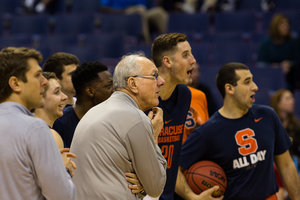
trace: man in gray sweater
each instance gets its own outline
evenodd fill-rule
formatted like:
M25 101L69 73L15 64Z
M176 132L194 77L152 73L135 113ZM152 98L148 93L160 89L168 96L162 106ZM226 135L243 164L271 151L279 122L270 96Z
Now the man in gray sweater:
M162 193L166 179L166 161L162 155L160 149L157 145L157 139L163 125L163 114L161 109L156 107L159 103L158 99L161 86L164 84L164 80L158 75L158 71L153 62L140 54L124 56L117 66L114 72L113 79L115 91L110 98L89 110L83 117L76 128L71 147L72 152L77 155L76 163L77 167L73 181L76 187L77 195L76 200L87 199L91 200L102 199L138 199L138 195L131 192L128 188L135 190L141 190L142 185L145 192L151 196L156 197ZM125 179L125 172L130 172L135 173L141 184L131 185ZM147 117L143 111L153 108Z
M0 55L0 148L0 199L19 200L41 200L45 199L62 200L70 200L75 199L75 188L70 176L67 172L63 162L68 163L69 158L63 153L63 160L52 135L46 123L42 120L34 117L29 110L43 106L42 96L44 92L44 88L48 82L41 74L41 68L38 63L42 58L41 54L34 49L9 47L1 50Z

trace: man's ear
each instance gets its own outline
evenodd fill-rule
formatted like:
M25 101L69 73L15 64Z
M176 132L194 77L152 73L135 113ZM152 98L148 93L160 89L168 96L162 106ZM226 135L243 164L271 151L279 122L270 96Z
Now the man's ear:
M9 82L8 80L9 85L14 92L21 92L22 90L21 84L24 83L17 78L18 77L13 76L11 78L10 76Z
M90 97L93 98L95 93L95 89L89 86L88 85L85 89L86 94Z
M234 92L234 86L228 83L226 84L225 85L225 89L226 93L233 94Z
M131 91L134 93L138 93L138 81L132 77L130 77L127 82L128 83L128 87L130 90Z
M169 68L171 68L172 64L172 60L169 58L171 57L165 56L164 55L163 60L164 65L165 65Z

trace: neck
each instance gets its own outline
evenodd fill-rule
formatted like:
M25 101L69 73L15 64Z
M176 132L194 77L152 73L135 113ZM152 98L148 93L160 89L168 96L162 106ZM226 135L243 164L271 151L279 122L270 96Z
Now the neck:
M139 99L136 95L136 94L125 88L120 88L116 90L122 92L123 92L129 95L137 104L140 110L142 110L144 112L148 110L149 109L151 108L142 107L142 105L139 100Z
M224 117L230 119L236 119L240 118L245 115L248 111L250 109L242 109L237 106L234 102L229 102L231 101L225 98L223 107L219 109L219 113Z
M52 118L48 115L47 115L46 111L41 108L37 108L36 110L35 108L35 117L42 119L47 123L47 125L51 127L51 129L53 125L55 120L57 119Z
M23 101L22 100L20 97L21 96L15 93L13 93L4 101L0 103L7 102L13 102L18 103L22 105L28 109L30 111L33 109L35 109L35 107L31 107L29 106Z
M172 80L172 76L167 72L167 68L165 67L160 67L159 70L159 75L165 80L165 84L161 87L160 97L162 100L166 100L170 98L170 97L174 91L178 83L176 83Z
M78 118L80 119L85 115L88 110L95 106L91 100L87 100L79 99L79 97L76 101L75 106L74 104L73 108Z

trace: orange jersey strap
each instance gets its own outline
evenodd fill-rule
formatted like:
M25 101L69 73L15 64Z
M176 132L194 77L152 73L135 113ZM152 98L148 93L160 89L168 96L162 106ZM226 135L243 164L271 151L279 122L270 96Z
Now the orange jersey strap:
M266 200L277 200L277 198L276 194L274 194L265 199Z

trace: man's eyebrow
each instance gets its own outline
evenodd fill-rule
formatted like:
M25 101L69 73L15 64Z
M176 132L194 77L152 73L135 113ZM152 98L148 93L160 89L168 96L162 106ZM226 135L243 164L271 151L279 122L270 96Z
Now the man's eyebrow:
M252 78L252 77L248 77L243 80L246 81L253 79Z
M189 50L186 50L181 53L183 54L189 52Z

